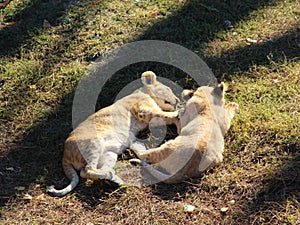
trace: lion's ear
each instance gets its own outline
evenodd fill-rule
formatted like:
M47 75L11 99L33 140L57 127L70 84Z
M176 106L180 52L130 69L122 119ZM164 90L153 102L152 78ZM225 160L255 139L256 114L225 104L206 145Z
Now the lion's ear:
M228 91L229 87L229 85L223 82L222 81L219 85L218 83L218 87L222 90L222 93L226 93L224 92Z
M223 93L225 88L225 85L222 81L221 83L217 85L217 89L218 87L221 91L221 93Z
M215 86L214 90L214 94L220 97L223 97L225 93L225 92L227 89L227 85L223 82L221 82L221 83L216 86Z
M181 97L184 102L188 101L194 94L194 91L192 90L188 90L186 89L182 91Z
M153 85L156 81L156 76L154 72L151 71L147 71L143 73L141 77L142 83L145 85Z

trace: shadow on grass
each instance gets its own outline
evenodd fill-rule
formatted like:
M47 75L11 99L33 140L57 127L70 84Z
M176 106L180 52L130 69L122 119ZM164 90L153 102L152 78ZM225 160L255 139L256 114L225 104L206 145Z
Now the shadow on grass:
M235 72L248 71L251 66L256 65L261 65L270 66L272 62L282 62L286 60L299 60L299 48L298 44L300 41L299 32L300 34L300 27L295 27L294 29L276 39L271 42L266 42L249 46L242 48L237 48L232 51L227 52L219 57L220 58L215 57L207 59L207 63L214 66L213 67L216 74L231 74ZM227 75L226 79L230 79L230 75Z
M24 136L14 142L9 149L6 150L9 154L0 154L0 170L3 174L0 178L1 182L0 197L0 206L3 206L10 197L19 194L18 187L26 188L26 190L35 188L34 186L44 185L45 181L45 177L53 177L57 172L57 167L61 169L61 161L63 144L68 135L71 130L71 105L66 103L65 105L61 105L57 110L52 112L44 121L38 124L26 132Z
M201 44L213 39L217 37L219 32L224 31L229 29L225 21L227 20L231 22L231 25L234 25L240 21L248 17L250 13L263 7L276 4L271 0L260 1L256 0L252 1L251 0L243 1L238 0L228 1L216 0L218 1L207 1L191 0L172 15L163 20L158 22L145 32L139 39L151 39L168 41L182 45L192 50L198 50L203 47Z
M226 26L225 21L229 20L233 25L246 18L251 12L261 8L276 5L276 1L241 1L237 0L233 1L212 1L208 3L205 1L197 1L193 0L169 17L157 23L145 32L139 39L148 39L169 41L184 46L193 51L198 52L201 56L206 43L211 40L218 38L219 33L223 31L233 32L230 27ZM299 58L299 46L300 40L299 35L300 27L295 27L294 29L271 41L265 40L265 42L259 43L252 45L237 48L232 51L224 53L219 57L213 57L209 58L202 56L204 60L214 72L216 77L220 78L223 73L231 74L238 71L244 71L253 65L269 65L271 59L276 62L284 58L289 59Z
M284 221L293 224L297 224L296 221L299 217L299 208L295 208L295 206L299 206L300 198L300 189L299 191L300 183L300 142L294 143L286 147L285 151L289 154L290 160L285 162L279 170L271 177L267 177L263 182L263 188L257 193L255 193L253 200L245 199L246 203L242 206L242 210L235 214L233 217L237 219L236 222L245 223L250 221L253 224L259 224L262 222L268 222L268 224L272 224L278 221ZM282 215L278 214L275 217L272 211L283 213ZM288 211L289 214L287 218L284 214Z
M14 187L23 186L27 189L33 189L35 185L47 186L56 182L64 176L61 166L63 144L71 129L71 113L72 95L64 97L65 101L61 105L39 124L31 128L12 145L5 156L0 158L0 171L5 171L5 174L0 176L1 183L0 194L0 206L5 205L10 198L19 192ZM202 48L202 44L216 37L218 32L226 29L224 20L230 20L233 24L245 18L254 10L273 4L272 1L216 1L208 3L204 1L191 1L173 15L157 23L135 40L154 39L169 41L180 44L192 50L198 50ZM230 74L238 69L247 70L252 64L268 64L267 57L270 53L275 53L275 60L283 57L290 58L298 57L297 47L295 41L300 29L296 29L278 39L275 43L254 45L229 52L219 58L204 59L215 72L218 77L224 73ZM15 26L3 28L0 32L0 56L18 54L22 45L30 39L31 33L42 26L43 19L47 19L54 25L66 9L69 1L62 1L57 5L43 1L36 1L14 18L18 22ZM160 183L153 192L162 193L166 190L175 189L170 193L161 196L166 199L174 198L177 192L185 193L189 185L186 183L177 185L167 186ZM115 76L106 87L111 90L109 94L101 104L102 107L111 104L118 90L113 84L121 77ZM84 193L85 185L80 185L75 192L85 197L81 199L91 204L103 195L101 193L89 197L90 190ZM268 195L278 189L287 190L285 185L276 187L274 186L267 190ZM41 8L49 8L55 9L45 15L39 12ZM132 77L141 71L130 66L127 71L132 71ZM295 189L299 182L290 182L291 191ZM255 211L257 205L264 206L259 201L250 206ZM159 71L167 72L167 67L158 67ZM173 80L179 80L173 73ZM15 168L12 172L7 168ZM146 66L141 68L152 69ZM295 162L299 163L299 157Z
M20 56L21 52L22 45L27 44L32 37L38 33L38 29L42 29L44 19L49 20L50 24L55 25L59 23L59 19L64 13L67 8L70 4L71 0L54 1L34 0L36 1L27 2L27 5L20 5L19 8L24 8L17 14L6 18L7 22L15 22L15 24L11 26L6 26L0 30L0 56L11 55ZM5 12L5 10L2 11Z

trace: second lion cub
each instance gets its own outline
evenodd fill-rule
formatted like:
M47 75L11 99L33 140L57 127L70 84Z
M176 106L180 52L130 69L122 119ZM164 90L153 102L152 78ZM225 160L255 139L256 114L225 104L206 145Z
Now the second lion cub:
M175 183L183 181L187 178L197 176L206 169L222 162L223 157L222 155L224 148L224 136L229 128L232 120L238 107L237 103L231 102L226 105L224 97L225 91L225 84L222 83L214 88L205 86L199 88L194 92L187 90L183 90L183 100L187 100L184 111L180 114L180 119L181 131L178 137L165 143L159 147L146 150L140 143L133 143L131 147L139 158L130 160L132 162L139 162L156 180L145 180L149 184L156 182Z

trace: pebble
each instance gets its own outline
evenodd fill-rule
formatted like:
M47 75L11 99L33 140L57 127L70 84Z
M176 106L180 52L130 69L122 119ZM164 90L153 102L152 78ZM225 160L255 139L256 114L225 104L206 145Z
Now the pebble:
M246 42L250 44L254 44L258 42L257 40L249 38L248 39L247 37Z
M230 209L227 207L222 207L221 209L221 213L222 211L223 213L228 211Z
M235 200L230 200L228 203L232 205L235 204Z
M191 205L184 205L183 208L184 212L186 212L190 213L194 211L195 210L195 206Z

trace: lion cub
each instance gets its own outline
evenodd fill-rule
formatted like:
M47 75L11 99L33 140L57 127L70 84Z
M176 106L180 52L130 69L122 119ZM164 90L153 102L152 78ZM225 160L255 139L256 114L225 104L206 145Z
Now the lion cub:
M153 176L157 180L145 180L149 184L156 182L174 183L181 182L187 178L197 176L202 172L207 169L222 162L223 158L222 154L224 149L224 136L229 128L232 120L238 107L237 103L231 102L225 105L224 95L225 93L225 84L222 83L213 88L205 86L199 88L194 92L187 90L183 90L183 100L186 100L184 109L180 114L180 126L177 130L181 129L180 134L176 138L165 143L159 147L146 150L142 144L138 143L133 143L131 147L139 158L130 160L132 162L136 162L142 165L144 169Z
M61 190L57 190L52 186L48 188L48 192L55 196L62 196L73 190L79 182L79 178L75 170L80 171L80 176L87 179L108 179L122 186L123 182L116 174L113 168L117 160L117 155L122 153L125 148L129 147L131 141L135 141L137 133L145 128L153 117L161 117L168 125L177 121L178 112L165 112L161 110L174 111L179 100L169 88L156 80L156 75L150 71L142 73L141 79L144 86L131 94L119 100L109 107L104 108L93 114L80 124L69 136L64 145L64 154L62 163L65 174L71 182L67 187Z

